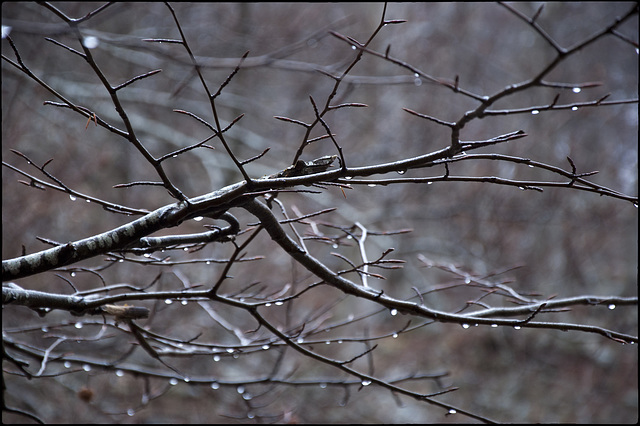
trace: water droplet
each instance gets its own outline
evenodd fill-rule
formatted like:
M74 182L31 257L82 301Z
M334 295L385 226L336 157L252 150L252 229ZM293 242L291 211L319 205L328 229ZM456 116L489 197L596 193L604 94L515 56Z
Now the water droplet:
M369 185L367 186L372 188L378 186L375 184L367 184Z
M396 334L395 332L392 336L392 338L396 339L398 336L397 332Z
M250 393L246 392L247 393L244 393L242 397L243 397L244 400L248 400L247 401L252 399L252 395Z
M448 414L455 414L458 412L454 409L450 409L448 412Z
M332 343L328 340L326 341L325 342L326 345L330 345Z
M267 304L266 302L264 306L266 307L270 307L271 305L271 303L267 302Z
M491 324L492 329L493 328L497 328L499 326L496 324Z
M418 87L422 85L422 80L420 78L416 78L415 80L414 78L414 85Z
M304 343L304 338L300 337L295 341L299 344L300 344Z
M348 180L350 180L354 178L351 176L347 176L343 179Z
M173 386L177 385L178 384L178 380L176 378L172 378L169 380L169 384Z
M96 48L99 44L99 40L97 37L93 36L88 36L83 39L83 44L86 48L91 49L92 49Z
M414 77L417 78L419 78L420 77L418 73L414 73Z
M519 326L514 326L515 331L516 330L520 330L522 328Z
M214 390L219 389L220 386L219 383L215 382L212 382L210 386L212 390L213 388Z
M262 347L263 350L267 350L271 347L267 344L266 344L262 346Z
M579 93L583 90L582 89L578 87L575 87L571 90L575 93Z
M12 29L12 27L11 26L3 25L1 27L1 38L4 39L9 35Z
M121 370L116 370L115 375L118 377L122 377L124 376L124 372Z
M213 359L215 363L216 362L219 362L221 358L220 355L214 355Z
M82 371L88 372L92 370L91 366L87 364L83 364L82 369L84 370Z
M130 417L135 415L135 410L133 409L128 409L127 411L127 415L130 416Z
M230 354L234 353L234 349L233 348L229 348L225 350L227 351L226 352Z
M355 45L353 45L351 46L352 50L356 50L357 49Z
M71 367L71 363L67 361L65 362L63 363L65 364L63 364L65 368L69 368Z
M398 170L397 173L401 175L405 174L406 172L406 170Z
M199 217L194 217L193 220L197 222L199 221L203 221L201 220L205 219L201 216L197 216Z
M468 324L462 324L462 328L467 329L471 326Z
M615 304L610 304L609 306L608 304L608 309L613 310L617 307L616 306Z
M534 110L530 113L532 113L532 115L537 115L541 112L538 110Z
M369 380L363 380L361 383L362 386L367 386L371 384L372 382Z
M88 199L87 198L86 202L89 203L92 201Z
M578 107L576 106L574 106L570 109L573 111L577 111L578 109Z
M327 386L327 384L326 383L322 383L319 385L321 389L325 389Z
M275 305L277 306L281 306L285 303L281 301L278 301L274 303L276 304Z
M82 329L83 327L83 323L81 322L76 322L74 326L77 329Z
M166 299L165 302L165 304L169 305L173 303L174 302L170 299Z
M237 393L242 394L245 392L245 387L243 386L238 386L236 390L237 390Z
M398 312L397 309L391 309L390 313L392 316L396 316Z
M76 201L77 198L73 195L69 195L70 200L72 201Z

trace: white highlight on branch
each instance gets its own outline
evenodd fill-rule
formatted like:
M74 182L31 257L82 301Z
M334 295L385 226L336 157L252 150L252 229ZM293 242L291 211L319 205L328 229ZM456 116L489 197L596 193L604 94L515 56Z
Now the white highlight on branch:
M363 264L363 273L359 275L361 275L362 282L364 287L369 287L368 282L368 266L369 266L364 244L367 236L367 231L365 227L358 222L355 222L355 225L361 230L361 234L360 238L357 238L358 243Z

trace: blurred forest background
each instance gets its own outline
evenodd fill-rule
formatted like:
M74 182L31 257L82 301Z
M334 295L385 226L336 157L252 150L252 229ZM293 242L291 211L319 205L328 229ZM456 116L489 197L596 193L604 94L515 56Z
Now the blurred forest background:
M458 283L459 277L423 263L450 264L479 275L508 278L517 291L553 295L637 295L638 210L630 203L584 192L546 188L544 193L488 184L447 182L424 185L357 187L345 194L333 187L320 195L283 194L278 198L304 212L338 206L330 220L348 227L357 220L371 230L414 229L408 234L370 238L371 254L395 247L394 256L408 263L372 285L398 297L411 298L414 290ZM450 372L444 383L461 389L438 398L502 422L637 423L638 410L638 345L621 345L597 335L554 331L481 328L463 331L459 325L435 323L381 343L375 371L387 378L418 372ZM308 96L325 100L334 82L316 69L338 73L355 53L327 32L331 29L364 42L379 21L383 5L364 3L177 3L173 5L211 87L221 84L247 49L250 56L218 102L225 123L244 112L245 116L226 136L239 158L249 158L270 147L269 154L247 168L256 177L283 169L290 164L304 134L300 127L272 118L280 115L308 122L314 119ZM181 383L131 417L125 414L133 401L139 401L144 384L133 376L94 371L27 381L7 374L8 400L19 401L49 422L209 422L248 421L247 412L293 413L273 420L308 422L468 422L467 418L443 415L442 410L371 387L352 392L343 407L344 392L310 387L280 387L261 411L230 385L218 389ZM408 19L407 23L384 28L371 47L415 66L431 75L452 80L458 75L461 88L487 95L537 74L553 58L553 51L531 28L497 3L466 3L390 3L387 19ZM179 37L171 15L162 3L123 3L112 6L80 28L85 36L95 36L100 44L92 51L111 83L121 83L150 70L163 69L161 74L134 84L120 93L140 137L157 156L206 138L208 130L172 109L184 109L208 118L211 111L184 49L172 44L146 43L142 39ZM113 189L113 184L154 179L154 170L124 141L99 128L67 109L42 105L52 95L2 61L2 157L5 162L20 164L10 149L21 151L40 163L54 157L47 170L76 190L124 205L153 209L172 201L164 189ZM449 130L406 113L404 107L453 122L477 104L440 86L418 79L390 63L366 55L349 76L336 102L364 102L370 107L338 110L328 119L352 167L392 161L444 148L449 142ZM490 149L499 153L530 158L568 169L568 155L582 172L598 170L593 182L637 196L638 110L634 104L486 118L474 121L460 134L463 141L481 140L522 129L529 137ZM53 191L38 191L15 182L21 177L4 167L2 174L2 259L46 249L36 235L65 243L119 226L128 219ZM94 74L80 58L46 41L46 37L73 44L66 25L37 3L2 3L2 25L8 27L26 65L53 87L113 123L120 123L109 97ZM611 93L609 101L638 97L638 53L615 37L605 37L563 63L547 80L563 82L603 82L598 88L561 92L559 103L590 101ZM569 47L604 27L633 6L630 2L547 3L537 22L560 45ZM172 180L189 196L200 195L242 179L221 146L213 150L197 150L165 165ZM233 270L234 283L260 282L277 287L285 280L303 282L306 273L265 242L247 253L269 257ZM197 359L202 371L231 380L262 376L266 363L257 357L226 357L219 361ZM637 311L625 314L600 307L573 310L572 320L637 334ZM487 161L453 163L450 173L520 179L541 177L540 172ZM187 338L201 329L200 310L165 306L164 332ZM127 264L101 272L107 283L151 282L161 269ZM550 104L558 90L535 89L496 104L492 110ZM450 311L473 298L462 288L427 296L424 303ZM3 309L3 327L39 327L43 320L30 310L13 308L11 318ZM408 320L378 316L363 329L352 323L346 335L376 334ZM68 284L48 273L20 282L34 289L68 293ZM332 371L292 356L293 378L330 376ZM221 265L200 265L180 270L194 283L216 275ZM98 3L58 3L69 16L79 17L98 7ZM310 145L304 160L335 153L330 141ZM315 244L314 255L334 267L343 267L339 259L331 260L332 245ZM374 306L356 301L337 312L346 317L372 311ZM75 287L85 290L102 285L91 273L74 277ZM107 353L118 345L111 339L85 348L87 356ZM230 253L227 246L209 245L206 252L221 259ZM622 28L629 38L638 40L638 17ZM531 17L541 3L516 3L514 7ZM91 388L96 396L89 404L77 396L81 388ZM175 286L176 279L163 274L161 289ZM45 321L63 321L69 314L53 312ZM2 41L2 54L14 58L7 41ZM242 225L256 220L247 214L239 216ZM196 224L184 225L192 233L203 229ZM3 422L24 420L3 414ZM355 246L344 255L358 258ZM409 171L406 176L424 175L425 171ZM257 385L250 390L256 395L265 389ZM248 318L239 327L255 327ZM428 175L442 174L444 170L427 170Z

